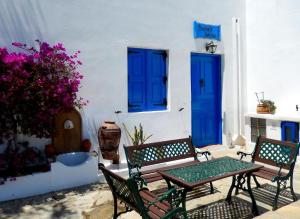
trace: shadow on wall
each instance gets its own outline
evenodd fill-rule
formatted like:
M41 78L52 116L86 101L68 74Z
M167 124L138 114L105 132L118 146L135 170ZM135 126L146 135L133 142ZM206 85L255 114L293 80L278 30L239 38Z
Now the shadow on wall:
M0 1L0 47L5 46L12 49L11 43L17 41L25 43L30 46L33 46L36 39L43 40L43 35L45 35L47 28L46 22L41 9L39 1L33 0L21 1L23 0L11 0L7 1Z

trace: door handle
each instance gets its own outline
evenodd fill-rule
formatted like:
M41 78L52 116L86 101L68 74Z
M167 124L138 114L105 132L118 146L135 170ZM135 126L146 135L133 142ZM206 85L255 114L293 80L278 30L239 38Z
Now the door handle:
M205 80L204 79L200 79L199 82L200 88L206 87L205 86Z

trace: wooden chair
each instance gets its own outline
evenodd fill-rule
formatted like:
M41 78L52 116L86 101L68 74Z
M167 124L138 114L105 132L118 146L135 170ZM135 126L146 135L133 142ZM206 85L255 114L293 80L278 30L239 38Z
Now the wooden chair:
M100 169L101 169L112 192L114 200L114 214L113 218L116 219L120 214L125 213L129 211L134 210L140 214L143 219L162 219L173 218L177 217L182 216L187 219L187 214L182 206L185 201L185 194L182 190L178 191L174 188L171 189L164 193L162 196L158 197L146 188L144 180L141 178L139 172L129 178L127 180L117 175L106 168L102 165L99 165ZM124 212L117 213L117 201L118 199L125 203L126 209Z
M247 153L239 151L236 154L241 156L240 159L242 159L247 156L252 156L252 163L259 163L264 164L270 167L265 166L258 171L253 173L253 177L257 187L261 187L256 177L263 178L277 183L277 189L275 197L273 204L273 210L276 210L278 207L278 198L281 191L290 188L291 193L294 201L298 199L294 192L293 185L293 174L299 148L299 144L270 139L260 136L257 140L255 148L252 153ZM239 185L236 191L238 194L238 188L242 188L241 183L241 177L238 177ZM288 180L291 186L287 187L287 182Z

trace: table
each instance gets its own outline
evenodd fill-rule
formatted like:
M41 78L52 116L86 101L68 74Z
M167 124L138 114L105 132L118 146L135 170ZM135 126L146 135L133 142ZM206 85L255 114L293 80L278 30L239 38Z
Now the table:
M171 169L160 171L159 172L166 181L170 189L172 183L184 188L184 192L186 193L197 187L205 184L211 182L232 176L232 183L226 198L227 202L231 203L231 198L233 189L238 186L242 185L236 181L242 182L246 182L247 178L247 188L243 189L248 191L251 198L252 204L252 212L255 216L259 214L256 203L251 188L251 173L256 171L263 167L262 165L258 165L250 162L243 161L226 156L208 161L203 162L194 164L183 164L182 166ZM184 207L186 210L186 206L184 202Z

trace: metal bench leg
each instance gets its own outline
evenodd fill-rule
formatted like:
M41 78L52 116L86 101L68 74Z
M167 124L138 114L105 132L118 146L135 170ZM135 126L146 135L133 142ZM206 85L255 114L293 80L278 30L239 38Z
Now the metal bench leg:
M257 187L258 188L262 187L261 186L256 177L257 176L252 175L254 180Z
M186 210L183 212L183 215L184 219L188 219L188 216Z
M235 195L237 195L239 191L239 189L241 185L239 184L241 184L241 180L242 176L240 175L238 175L237 179L237 183L235 191Z
M210 194L213 194L214 192L214 188L212 182L210 182Z
M254 196L252 192L251 183L251 173L248 173L247 176L247 189L251 199L252 203L252 212L254 216L258 216L259 214L258 209Z
M273 204L273 208L272 209L273 211L277 209L278 207L278 199L280 192L280 182L278 179L277 184L277 190Z
M117 210L117 198L114 194L113 196L114 200L114 212L113 219L117 219L118 215Z
M232 179L232 183L227 195L226 199L224 200L227 201L229 203L231 203L232 199L232 192L235 186L236 178L236 176L233 176Z
M290 180L290 187L291 193L293 197L293 201L297 201L298 199L298 198L295 193L293 187L293 175L291 175Z

